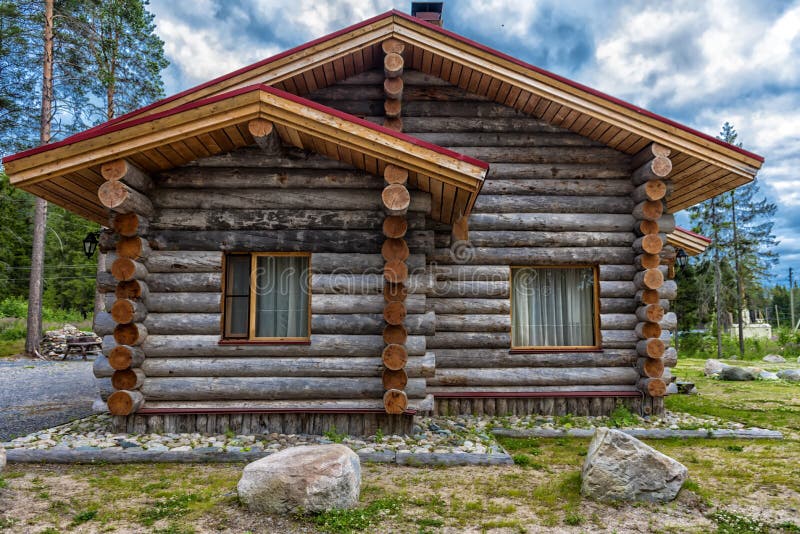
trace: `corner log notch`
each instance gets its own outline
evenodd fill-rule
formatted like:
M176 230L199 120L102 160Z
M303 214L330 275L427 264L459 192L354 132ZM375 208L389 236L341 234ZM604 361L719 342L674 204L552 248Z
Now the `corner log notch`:
M385 239L380 251L385 262L384 273L384 296L385 304L383 314L386 325L383 332L383 339L386 345L382 353L383 370L382 379L384 390L384 409L389 414L402 414L408 406L408 396L404 390L408 382L408 376L405 369L408 359L406 344L408 333L404 323L407 313L406 307L408 270L406 261L411 253L404 237L407 226L406 213L408 208L410 196L407 189L408 171L393 165L387 165L384 171L385 188L381 196L384 209L387 214L383 224Z
M664 372L665 366L663 359L667 349L661 326L666 310L660 293L665 283L661 265L666 236L660 225L662 219L671 219L671 215L664 215L666 199L672 186L665 178L671 173L670 149L653 142L632 158L633 170L631 180L634 186L631 196L636 204L632 212L635 221L633 230L638 237L632 246L636 255L635 264L639 271L635 274L634 283L638 290L636 297L638 304L636 311L637 324L635 330L639 340L635 347L639 357L636 366L640 376L637 386L645 396L644 409L646 413L660 413L663 409L663 397L666 393L667 385ZM674 222L665 220L665 227L674 226Z
M151 253L149 243L144 237L149 227L149 218L153 213L153 206L145 193L152 188L152 180L148 175L126 160L117 160L105 163L101 167L101 174L106 181L98 190L98 197L102 205L110 209L112 214L108 225L116 232L108 241L114 242L117 256L111 267L111 273L116 281L115 300L109 314L105 313L96 320L100 324L107 322L107 314L113 320L113 336L103 342L104 361L112 372L111 383L115 391L107 398L107 405L110 413L115 416L127 416L139 410L144 403L144 397L139 390L145 383L146 376L141 368L146 356L141 346L148 335L144 323L148 314L145 302L149 292L144 280L148 272L143 262ZM95 375L104 374L103 366L95 366Z

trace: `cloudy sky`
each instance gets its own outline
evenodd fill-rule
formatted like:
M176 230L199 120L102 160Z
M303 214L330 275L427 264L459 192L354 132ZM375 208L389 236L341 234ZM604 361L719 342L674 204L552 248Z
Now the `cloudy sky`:
M800 150L800 0L694 0L665 2L596 0L446 0L445 27L498 50L600 90L715 136L725 121L733 123L745 148L764 156L767 161L759 175L762 191L780 205L775 230L780 242L781 263L775 281L782 282L790 265L800 270ZM166 91L170 94L391 9L410 11L410 1L399 3L385 0L195 0L190 2L151 0L151 7L171 65L165 73Z

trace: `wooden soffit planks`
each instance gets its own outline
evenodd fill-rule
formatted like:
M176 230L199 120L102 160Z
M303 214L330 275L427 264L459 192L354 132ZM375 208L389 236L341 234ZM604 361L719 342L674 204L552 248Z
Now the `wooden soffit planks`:
M677 248L683 249L688 256L695 256L704 252L711 243L710 239L680 227L676 227L674 231L667 235L667 243Z
M284 142L345 162L379 176L387 164L394 164L408 169L414 182L437 183L440 190L453 191L437 206L438 220L447 222L469 211L488 171L488 164L397 132L268 86L257 85L230 92L115 126L96 135L91 135L8 161L5 167L13 185L30 191L83 216L102 223L107 221L106 212L98 203L96 192L102 180L95 170L105 162L127 157L147 171L153 172L179 166L195 159L233 150L254 143L245 126L251 119L260 118L274 122Z

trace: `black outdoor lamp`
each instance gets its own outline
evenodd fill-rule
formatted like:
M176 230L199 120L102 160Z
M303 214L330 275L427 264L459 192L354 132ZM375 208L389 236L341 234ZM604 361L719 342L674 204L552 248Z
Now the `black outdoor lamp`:
M85 254L88 259L92 258L98 245L99 241L100 232L91 232L86 235L83 241L83 249Z
M684 249L680 248L677 250L675 262L680 269L682 270L686 268L688 264L689 258L688 254L686 253Z

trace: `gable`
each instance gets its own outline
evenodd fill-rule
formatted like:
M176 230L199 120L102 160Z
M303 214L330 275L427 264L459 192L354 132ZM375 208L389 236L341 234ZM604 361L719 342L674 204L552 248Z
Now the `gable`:
M435 26L396 11L391 11L219 78L87 131L80 136L101 137L110 130L206 99L229 93L254 83L265 84L296 95L306 95L381 65L380 44L393 37L405 43L404 57L407 66L556 126L566 129L628 155L634 154L654 141L671 149L673 190L668 207L674 212L751 181L763 162L761 157L619 100L520 61ZM9 164L33 151L27 151L3 160ZM32 152L53 150L51 145ZM76 136L67 140L67 144L75 142ZM52 178L54 188L58 177Z

